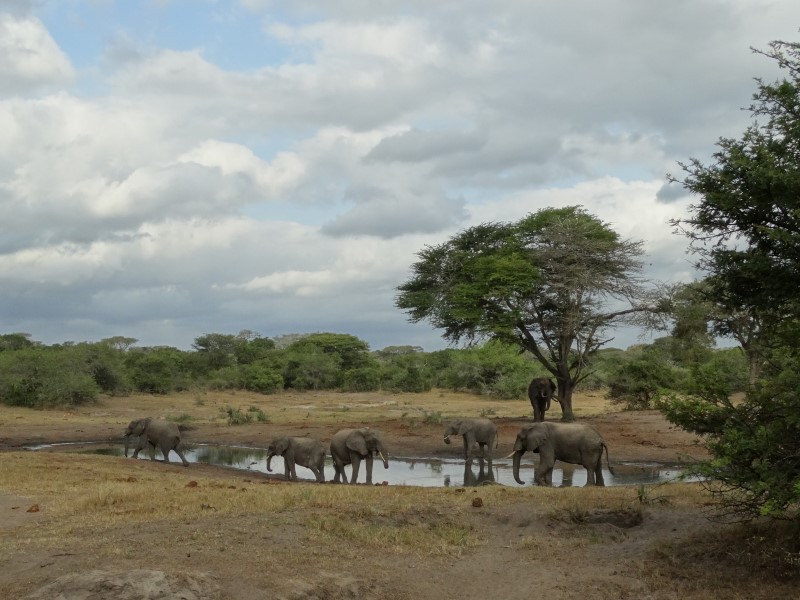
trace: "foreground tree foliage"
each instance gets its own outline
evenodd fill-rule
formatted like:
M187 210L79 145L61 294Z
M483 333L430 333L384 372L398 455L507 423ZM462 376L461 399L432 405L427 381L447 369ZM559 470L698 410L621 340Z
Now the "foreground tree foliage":
M558 396L564 420L573 420L572 395L575 388L589 373L586 369L593 354L612 339L605 337L609 328L625 323L642 322L645 316L657 312L652 299L640 278L642 243L621 239L609 226L580 208L572 207L542 210L515 223L487 223L466 230L441 245L427 247L418 254L420 260L412 266L413 276L399 288L396 305L407 312L412 322L427 321L443 331L443 337L452 343L469 342L487 338L514 345L532 355L558 383Z
M689 397L664 403L662 408L670 421L707 437L714 459L697 470L711 478L727 515L748 519L763 515L796 517L800 493L800 347L797 341L800 328L800 299L796 290L800 274L800 43L771 42L768 52L758 52L774 60L787 76L770 84L759 79L750 110L755 122L737 139L721 138L712 164L706 165L695 159L684 165L683 186L700 197L689 218L675 223L690 238L699 258L698 266L709 274L702 286L712 308L709 320L718 331L736 338L748 354L750 384L743 402L731 402L729 381L711 377Z

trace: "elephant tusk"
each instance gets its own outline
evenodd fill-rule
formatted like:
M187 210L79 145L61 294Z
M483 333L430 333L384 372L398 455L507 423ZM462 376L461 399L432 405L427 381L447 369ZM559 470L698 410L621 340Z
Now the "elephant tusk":
M385 457L381 451L379 451L379 454L381 458L385 465L388 462L386 457Z
M508 455L504 457L503 458L503 459L507 459L513 457L516 452L516 450L514 450Z

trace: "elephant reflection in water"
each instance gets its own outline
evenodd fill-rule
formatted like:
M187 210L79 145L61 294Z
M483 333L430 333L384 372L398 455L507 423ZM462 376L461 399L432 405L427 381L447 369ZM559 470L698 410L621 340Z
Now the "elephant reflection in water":
M478 473L473 472L471 461L467 461L464 466L464 472L463 487L472 487L496 482L495 474L490 461L488 469L485 468L483 459L480 459Z

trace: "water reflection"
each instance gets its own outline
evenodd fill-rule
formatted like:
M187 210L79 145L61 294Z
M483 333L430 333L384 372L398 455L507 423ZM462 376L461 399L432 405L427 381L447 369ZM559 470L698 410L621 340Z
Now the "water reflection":
M394 485L435 486L474 486L494 483L518 487L513 478L511 459L495 459L491 465L478 460L466 464L462 459L418 458L390 457L389 469L383 469L378 463L373 472L373 482L380 483L384 481ZM184 452L188 461L266 473L267 449L234 446L198 445L185 448ZM607 486L650 484L660 483L677 479L681 473L680 468L654 464L630 463L617 463L614 476L607 470L602 471ZM553 486L582 486L586 484L586 470L582 467L557 462L552 476ZM123 456L123 446L108 445L92 447L80 451L99 454ZM535 462L522 460L520 474L526 485L534 485ZM284 474L283 458L276 456L273 460L273 474L279 476ZM312 471L298 465L297 472L301 479L313 480ZM332 463L328 458L325 467L326 480L332 480L334 473ZM150 460L146 453L140 453L139 459Z

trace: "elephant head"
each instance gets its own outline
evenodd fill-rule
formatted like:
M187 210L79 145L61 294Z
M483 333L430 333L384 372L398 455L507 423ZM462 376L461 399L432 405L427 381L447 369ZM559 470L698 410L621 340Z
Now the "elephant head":
M132 436L136 438L144 434L144 433L151 420L150 416L146 418L131 421L126 428L124 435L125 442L124 451L125 458L128 456L129 442Z
M524 482L519 478L520 463L522 455L527 451L535 452L548 441L548 431L545 427L535 426L522 429L517 435L513 449L513 477L517 483L524 485Z
M444 434L444 441L446 444L450 444L450 437L454 435L464 435L468 433L472 425L471 422L462 420L457 420L449 423Z
M364 456L377 453L383 461L384 468L388 469L388 461L386 448L380 435L376 431L367 428L354 430L350 433L346 439L346 447L350 450Z
M267 467L267 471L272 472L271 465L271 460L273 456L278 455L283 455L288 448L289 444L289 437L285 437L274 441L270 444L268 448Z

